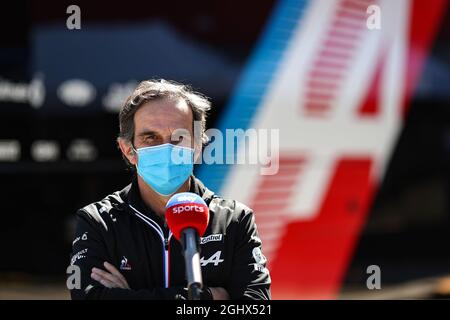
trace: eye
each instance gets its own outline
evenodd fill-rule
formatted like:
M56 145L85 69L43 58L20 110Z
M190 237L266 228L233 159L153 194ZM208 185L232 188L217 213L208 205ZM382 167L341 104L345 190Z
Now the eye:
M149 134L145 134L142 139L142 143L147 146L151 146L159 144L160 137L156 134L152 133L147 133Z

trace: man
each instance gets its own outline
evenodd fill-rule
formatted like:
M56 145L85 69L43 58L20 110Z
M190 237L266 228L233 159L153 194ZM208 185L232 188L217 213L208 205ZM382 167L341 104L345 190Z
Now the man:
M79 266L81 273L81 288L71 290L72 299L185 299L187 295L184 262L181 245L172 235L165 222L165 205L173 194L181 192L194 192L203 198L210 210L210 219L206 232L201 241L201 260L204 285L201 299L270 299L270 276L266 266L266 260L262 252L252 210L237 201L224 199L207 189L193 174L193 165L207 139L205 132L206 113L210 108L210 103L206 98L180 83L161 81L143 81L126 101L119 114L120 128L118 144L125 160L134 170L135 174L132 183L123 189L77 211L77 229L72 251L71 265ZM194 125L200 123L200 137L194 134ZM179 156L186 161L174 161L174 154Z

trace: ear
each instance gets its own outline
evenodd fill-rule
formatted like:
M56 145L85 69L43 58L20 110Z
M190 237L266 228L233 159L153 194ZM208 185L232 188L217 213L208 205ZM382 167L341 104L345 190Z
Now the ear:
M133 166L136 166L137 160L137 156L133 149L132 144L128 141L124 139L119 137L117 140L117 141L122 153L128 160Z

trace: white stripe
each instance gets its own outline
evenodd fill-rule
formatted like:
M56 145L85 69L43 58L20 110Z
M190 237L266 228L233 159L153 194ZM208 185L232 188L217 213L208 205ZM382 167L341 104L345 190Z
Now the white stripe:
M152 223L154 227L155 227L159 230L158 232L163 238L163 232L161 228L155 221L143 214L132 206L133 205L129 205L135 212L138 215L145 221L150 222Z
M153 227L155 229L162 239L164 239L164 234L162 230L159 225L152 220L150 220L143 215L139 213L136 213L134 214L146 223Z
M135 214L135 215L151 227L155 230L163 242L164 244L164 237L161 230L157 228L147 220L143 218L143 217L138 214Z
M168 253L169 255L168 250L165 250L165 246L164 245L165 258L164 262L165 276L165 288L168 288L169 284L169 267L168 260L169 260Z
M143 221L150 226L157 232L161 239L164 253L163 259L164 269L164 278L165 288L168 288L169 284L169 277L168 250L166 250L165 243L165 238L162 230L158 224L155 221L148 217L144 215L132 206L128 205L135 211L135 215ZM168 243L169 243L171 238L173 234L172 233L170 229L169 231L169 235L167 239Z

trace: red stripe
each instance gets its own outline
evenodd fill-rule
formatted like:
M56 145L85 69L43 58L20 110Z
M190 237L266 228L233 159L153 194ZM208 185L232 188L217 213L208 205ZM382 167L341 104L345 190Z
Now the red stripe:
M307 98L310 100L330 100L333 98L334 94L330 93L321 93L312 91L308 91L306 94Z
M281 199L284 200L286 197L287 192L282 190L280 191L272 190L274 191L266 190L261 190L260 188L261 191L257 193L257 194L254 201L257 202L258 202L264 199L274 199L278 201Z
M345 0L341 2L341 7L344 7L349 9L353 9L360 12L366 12L368 6L374 3L367 4L369 3L362 3L358 1L346 0ZM375 1L370 1L373 2Z
M276 203L274 204L259 204L255 198L254 202L255 203L251 206L255 213L257 214L263 212L273 212L274 214L280 210L286 208L287 205L285 201L284 202L283 201L281 205ZM284 199L287 200L287 198Z
M326 48L328 49L323 50L319 53L319 57L333 58L338 59L344 59L346 60L351 58L351 54L347 53L338 52L334 51L330 48Z
M277 212L286 207L288 202L286 200L290 198L294 186L298 181L302 166L306 163L304 156L295 155L291 156L283 155L279 160L279 172L277 175L269 176L262 176L257 189L258 191L251 202L251 206L256 214L263 212ZM262 202L266 199L276 200L275 202L267 203Z
M347 68L345 64L341 63L337 63L319 59L319 60L316 61L314 65L317 67L321 68L336 69L345 69Z
M403 106L401 111L404 118L408 111L413 92L417 84L425 62L427 54L430 49L433 40L437 32L448 6L448 2L444 0L433 0L431 5L430 1L416 0L412 2L411 10L410 37L410 48L408 52L407 64L408 66L405 71L406 82Z
M381 53L373 76L368 89L366 96L358 110L358 114L361 116L375 116L379 114L380 104L380 98L382 82L382 73L384 69L387 55L384 47Z
M335 30L331 30L329 34L331 36L335 38L342 38L347 39L358 40L360 36L360 34L358 33L344 32Z
M306 163L306 159L302 156L303 157L295 156L288 156L284 155L283 157L280 157L279 161L280 165L297 165L304 164ZM269 177L271 176L266 176Z
M338 18L342 18L356 21L357 22L361 22L366 21L366 18L365 11L367 7L366 7L361 13L353 11L342 10L338 10L337 15Z
M295 179L275 180L267 180L267 179L262 181L259 188L262 189L266 190L268 189L284 187L285 188L291 188L296 182L296 180Z
M319 70L315 69L314 69L310 72L310 76L313 78L317 77L318 78L325 78L334 79L338 79L342 77L342 74L336 73L332 73Z
M320 89L331 89L329 90L336 89L338 86L338 84L334 82L335 83L330 83L319 81L310 80L307 84L310 87Z
M347 50L352 50L355 48L355 44L353 43L346 43L342 41L338 41L331 39L327 39L324 44L326 47L330 47L339 48Z
M322 112L327 111L332 107L328 104L324 103L319 103L311 101L307 101L305 104L305 110L311 112L315 112L319 111Z
M329 108L321 111L309 110L307 109L303 110L303 112L304 116L318 118L322 118L322 119L331 117L328 111L330 110L330 107L327 107Z
M340 19L335 19L332 24L332 28L341 28L351 30L363 30L361 29L365 28L365 24L361 23L357 24L353 23L349 23L348 21L338 20Z
M372 199L373 191L370 174L372 166L372 159L368 158L343 158L338 162L321 207L315 219L290 224L282 240L282 245L277 253L277 257L271 265L271 275L273 280L272 291L275 299L306 299L310 298L325 299L335 299L338 292L339 285L345 273L346 268Z
M281 180L283 181L291 179L293 179L295 175L299 172L300 168L300 165L295 166L293 165L282 165L280 162L279 167L279 171L276 175L266 176L266 180L273 181Z

